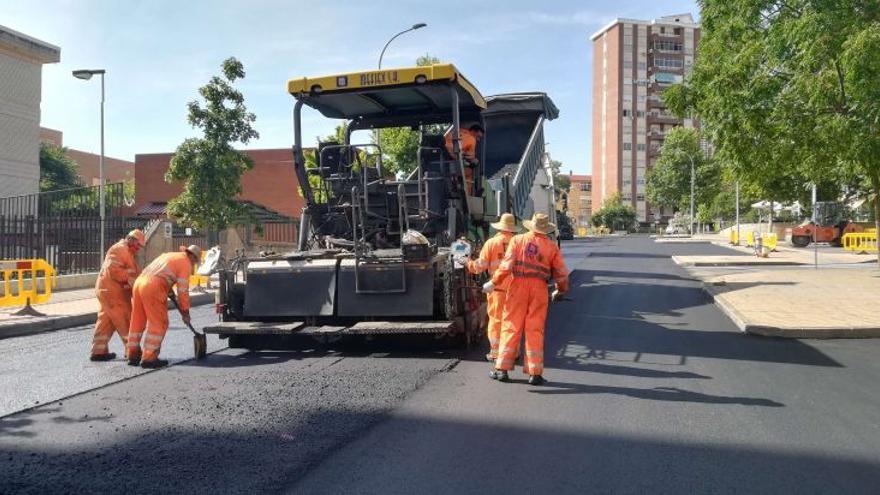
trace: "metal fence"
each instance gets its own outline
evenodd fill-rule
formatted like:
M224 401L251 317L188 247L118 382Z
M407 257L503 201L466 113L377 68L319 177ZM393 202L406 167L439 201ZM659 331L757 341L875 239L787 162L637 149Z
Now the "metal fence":
M237 231L240 238L248 245L264 243L269 244L296 244L297 241L298 221L292 218L290 221L280 222L265 222L261 224L259 228L252 226L238 226Z
M61 274L89 272L99 270L102 260L100 230L101 225L98 187L87 187L16 197L0 198L0 259L44 258ZM134 228L143 228L145 221L141 219L122 217L121 212L129 203L122 183L105 185L105 227L106 233L105 246L108 246Z

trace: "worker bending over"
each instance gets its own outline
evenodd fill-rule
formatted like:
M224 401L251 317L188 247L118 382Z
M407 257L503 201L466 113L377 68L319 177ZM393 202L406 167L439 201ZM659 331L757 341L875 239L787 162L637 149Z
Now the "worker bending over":
M490 281L484 285L483 290L488 293L507 284L507 299L503 309L501 340L494 370L489 374L493 379L508 381L508 371L513 370L520 337L525 333L525 359L524 372L530 375L529 384L540 385L546 382L543 377L543 353L545 325L548 307L548 281L555 282L554 300L558 300L568 289L568 273L561 251L555 242L547 237L555 230L555 225L550 223L547 214L536 213L531 221L522 222L530 232L513 237L502 262Z
M476 155L478 141L481 140L484 134L484 130L480 124L475 124L466 129L461 129L459 133L459 145L465 164L464 175L466 190L469 195L473 195L473 184L474 168L478 165L479 161ZM445 140L445 147L449 155L457 159L454 147L453 132L454 127L450 127L446 132L444 136Z
M488 271L490 278L492 277L502 262L508 246L513 236L519 229L512 214L506 213L501 216L499 223L491 223L491 227L498 231L495 235L484 244L480 252L478 259L469 261L467 267L469 272L476 274ZM507 295L505 288L499 287L487 294L487 306L488 317L487 334L491 351L487 355L487 360L494 362L497 357L500 338L504 305Z
M135 229L128 233L126 237L118 241L108 249L97 279L95 288L99 306L92 342L90 360L95 361L107 361L115 359L116 354L109 352L109 342L115 331L120 337L125 349L132 310L131 301L133 284L140 271L135 258L136 254L145 243L145 237L142 231Z
M146 267L135 282L133 294L133 311L128 338L128 365L140 365L144 368L158 368L168 365L167 361L158 358L163 340L169 324L167 307L169 291L176 285L178 305L185 323L190 324L190 300L188 290L189 278L200 259L201 251L197 245L186 247L181 246L180 252L163 253ZM141 354L140 342L146 326L146 333Z

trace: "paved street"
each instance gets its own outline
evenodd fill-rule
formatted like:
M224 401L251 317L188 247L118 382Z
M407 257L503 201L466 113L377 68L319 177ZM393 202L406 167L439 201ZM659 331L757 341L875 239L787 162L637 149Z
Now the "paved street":
M203 362L189 361L0 419L0 492L44 493L50 491L97 492L123 489L136 493L224 493L255 492L326 493L642 493L646 492L873 493L880 482L880 393L879 341L873 340L797 341L741 335L701 291L699 282L671 261L670 255L730 254L726 248L697 244L654 244L646 235L571 241L564 244L572 277L572 300L554 305L547 325L547 387L528 387L520 371L513 372L514 384L491 382L480 352L383 349L270 352L218 351ZM51 334L69 348L47 364L71 370L70 359L80 359L85 345L70 336ZM3 388L4 395L30 395L32 382L20 379L20 389Z

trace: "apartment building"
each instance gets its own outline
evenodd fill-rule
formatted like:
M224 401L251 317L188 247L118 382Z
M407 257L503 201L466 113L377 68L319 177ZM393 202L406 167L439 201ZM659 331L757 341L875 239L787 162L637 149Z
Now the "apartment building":
M590 225L590 220L592 212L592 177L589 175L578 175L569 173L570 185L568 196L568 215L574 227L583 227L588 228Z
M593 75L592 154L593 172L592 203L598 206L610 195L619 193L622 199L635 207L639 223L651 223L671 216L672 211L653 211L645 198L645 178L647 172L655 163L666 133L675 126L693 127L697 124L690 119L678 119L667 111L662 96L664 90L674 84L682 81L692 68L701 30L690 13L666 16L650 21L631 19L616 19L591 36L593 47Z
M40 175L39 160L40 111L43 65L60 62L60 48L0 25L0 197L23 195L38 192Z

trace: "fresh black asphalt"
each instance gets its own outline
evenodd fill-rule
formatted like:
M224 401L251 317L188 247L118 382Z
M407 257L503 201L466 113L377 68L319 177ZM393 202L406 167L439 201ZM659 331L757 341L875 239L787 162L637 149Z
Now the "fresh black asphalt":
M563 244L572 273L572 300L553 305L548 322L545 352L547 387L528 386L519 370L508 385L491 381L479 352L382 349L280 352L221 351L200 362L191 361L0 419L0 493L242 493L265 492L316 493L809 493L875 493L880 483L880 365L876 340L801 341L744 336L713 306L696 281L670 261L670 254L730 254L723 248L700 244L656 244L645 236L570 241Z

